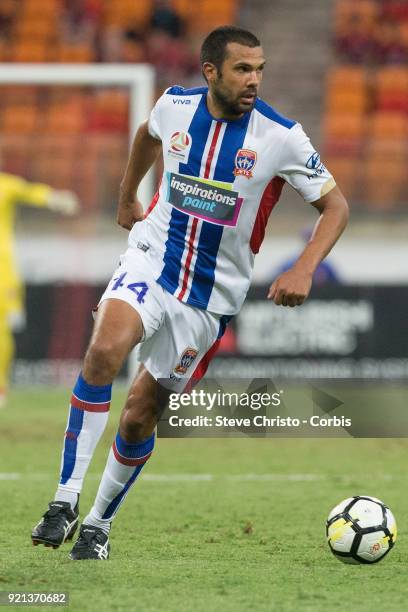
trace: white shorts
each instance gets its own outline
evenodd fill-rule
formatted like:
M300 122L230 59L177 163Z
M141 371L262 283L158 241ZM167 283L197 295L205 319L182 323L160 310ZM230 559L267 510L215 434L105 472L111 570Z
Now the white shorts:
M193 376L195 380L202 376L203 369L208 366L209 360L216 349L226 325L226 317L184 304L157 283L149 253L140 249L130 248L121 256L119 265L101 298L100 303L107 299L119 299L128 303L140 314L144 329L144 336L137 348L139 360L156 380L160 380L162 385L176 392L181 392Z

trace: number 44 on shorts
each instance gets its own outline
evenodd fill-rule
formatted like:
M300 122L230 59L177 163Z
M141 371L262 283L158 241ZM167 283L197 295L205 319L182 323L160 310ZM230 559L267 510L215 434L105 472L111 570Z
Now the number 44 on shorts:
M113 282L112 290L116 290L120 288L125 286L137 296L137 303L144 303L144 298L148 290L148 285L144 282L137 282L126 284L124 280L128 272L125 272L111 282Z

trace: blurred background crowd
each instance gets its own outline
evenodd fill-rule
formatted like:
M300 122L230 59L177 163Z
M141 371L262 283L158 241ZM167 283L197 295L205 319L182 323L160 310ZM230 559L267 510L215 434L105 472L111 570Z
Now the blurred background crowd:
M40 86L29 82L31 64L150 64L155 70L155 97L175 82L187 87L203 85L199 64L199 48L207 32L221 24L235 23L254 31L262 42L267 62L261 96L284 114L301 122L351 204L353 215L349 230L330 259L336 273L328 276L347 285L408 284L407 218L408 104L408 0L251 0L0 0L0 62L7 66L27 64L27 84L19 85L0 84L0 170L60 190L74 191L80 203L80 212L68 220L49 212L22 208L17 215L17 250L23 276L29 285L30 331L18 337L18 354L22 359L79 360L90 330L89 311L124 247L125 237L114 223L118 187L127 159L130 135L128 88L115 86ZM315 216L288 188L269 224L265 244L257 260L254 282L267 284L279 270L299 252ZM46 308L50 309L47 324L33 317ZM235 336L231 339L230 352L239 352Z
M274 96L284 80L297 76L296 55L304 54L312 60L310 79L305 84L288 91L289 104L282 98L283 112L299 98L306 98L300 110L309 121L322 121L322 129L313 137L321 143L326 161L346 193L358 207L379 211L402 210L407 196L405 169L407 160L408 66L408 2L399 0L344 0L309 3L305 15L309 12L311 23L304 23L304 28L318 36L314 46L319 47L324 34L328 61L315 60L302 37L296 42L291 31L300 24L297 0L288 3L276 2L224 0L54 0L3 0L0 4L0 62L88 63L93 62L134 63L147 62L155 67L157 95L167 86L177 82L190 87L200 83L199 48L205 32L223 23L247 22L250 15L264 44L269 62L281 62L279 81L266 77L263 93L266 98ZM86 210L99 206L108 209L126 156L128 127L128 94L120 89L26 87L2 87L0 130L4 169L38 180L50 180L58 187L69 187L73 180ZM279 35L279 25L293 48L287 60L275 49L273 31ZM84 133L91 136L78 168L77 149ZM320 99L317 107L305 89L317 86ZM96 172L104 177L103 185L94 180ZM312 27L316 17L325 25ZM287 23L288 11L292 11L290 29ZM31 154L34 142L36 155ZM320 70L318 82L315 69Z

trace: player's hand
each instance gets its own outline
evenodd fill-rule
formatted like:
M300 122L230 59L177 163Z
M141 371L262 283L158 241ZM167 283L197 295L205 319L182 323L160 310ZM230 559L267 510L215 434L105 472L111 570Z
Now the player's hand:
M48 200L48 206L51 210L67 215L71 216L77 213L80 209L79 200L76 194L70 191L66 190L52 190Z
M136 200L132 202L120 202L118 207L117 218L117 223L122 227L126 229L131 230L134 224L138 222L143 220L144 216L144 210L142 205L139 200Z
M271 286L268 293L267 298L273 300L278 305L294 307L303 304L310 292L312 284L312 274L305 272L294 267L280 275Z

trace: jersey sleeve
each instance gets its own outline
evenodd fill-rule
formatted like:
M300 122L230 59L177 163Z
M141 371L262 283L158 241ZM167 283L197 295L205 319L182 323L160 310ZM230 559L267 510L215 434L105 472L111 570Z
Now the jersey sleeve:
M279 166L277 174L293 187L303 198L306 202L312 202L318 200L331 190L336 184L333 177L321 161L319 153L314 149L308 137L303 130L301 124L297 124L289 130L289 134L283 146L280 158Z
M166 90L162 96L158 99L150 114L148 122L148 130L150 135L158 140L162 140L161 130L162 120L162 114L163 100L165 95L168 90Z

